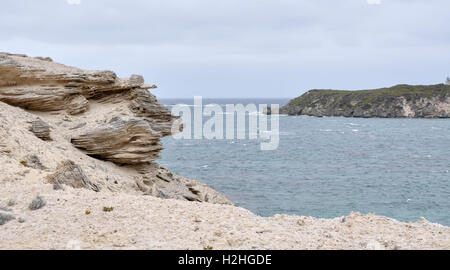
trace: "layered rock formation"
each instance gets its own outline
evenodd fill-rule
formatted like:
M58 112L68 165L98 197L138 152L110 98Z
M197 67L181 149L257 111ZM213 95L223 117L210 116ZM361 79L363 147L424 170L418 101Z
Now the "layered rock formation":
M36 136L37 137L43 140L49 141L50 139L51 141L50 132L50 127L43 121L39 119L33 121L31 126L30 129Z
M292 100L285 106L280 109L280 113L292 115L327 116L362 117L370 117L393 118L399 117L420 118L450 118L450 85L439 84L439 85L422 86L398 85L393 87L373 90L351 91L325 90L312 90L297 98Z
M178 117L174 117L148 90L157 86L145 84L143 76L133 75L128 79L118 78L113 71L89 71L67 66L53 62L50 58L34 57L5 53L0 53L0 158L7 163L15 163L5 173L0 181L11 181L20 180L41 181L98 191L108 190L113 191L137 192L142 194L193 201L230 204L227 199L212 189L195 181L174 175L154 162L163 148L160 141L162 137L172 135L172 130L179 131L182 127L174 126ZM29 155L42 162L41 166L30 166Z
M156 132L152 129L150 124L144 120L136 118L123 121L119 117L115 117L104 127L97 128L79 136L72 138L71 142L77 147L86 151L89 155L94 156L120 164L139 164L151 162L157 159L159 151L163 149L160 141L161 133Z

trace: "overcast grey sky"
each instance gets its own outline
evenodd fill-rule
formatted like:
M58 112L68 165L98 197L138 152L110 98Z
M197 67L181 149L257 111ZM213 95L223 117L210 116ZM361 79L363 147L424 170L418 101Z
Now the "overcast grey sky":
M450 75L450 1L444 0L129 0L2 0L0 11L0 51L23 53L33 56L49 56L59 62L88 69L109 69L124 77L134 73L144 75L147 83L155 83L160 87L153 92L159 97L192 97L197 94L206 97L294 97L312 88L363 89L389 86L401 83L418 84L442 83L446 75Z

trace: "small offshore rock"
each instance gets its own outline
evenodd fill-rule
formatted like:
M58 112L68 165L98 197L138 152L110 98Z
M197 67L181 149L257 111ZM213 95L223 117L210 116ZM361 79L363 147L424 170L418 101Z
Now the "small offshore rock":
M29 208L31 210L36 210L40 209L46 205L46 202L42 197L38 196L30 203Z

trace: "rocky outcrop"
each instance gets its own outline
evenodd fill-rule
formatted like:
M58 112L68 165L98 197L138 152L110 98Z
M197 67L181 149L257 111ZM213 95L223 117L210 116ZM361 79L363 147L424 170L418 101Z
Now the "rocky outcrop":
M70 67L37 58L31 58L21 55L17 55L0 53L0 85L1 89L0 96L0 100L9 104L31 110L42 111L72 110L70 105L74 103L74 98L76 104L81 104L81 107L86 107L86 102L80 101L81 97L88 99L110 94L112 92L126 91L137 88L142 89L147 89L155 87L151 85L144 85L142 80L137 80L135 75L128 79L123 79L117 78L116 74L111 71L87 71L72 67Z
M141 171L145 176L136 180L136 184L145 194L163 198L174 198L182 200L201 202L208 202L218 204L232 204L228 199L221 194L210 187L195 180L190 179L174 174L164 167L155 164L155 170L148 170L148 168L144 168L144 171Z
M43 121L39 119L33 121L31 127L30 126L30 131L34 133L36 136L37 137L45 141L50 141L51 139L50 132L50 128L48 124Z
M77 147L86 151L89 155L114 162L120 164L135 164L148 163L157 159L159 153L163 148L160 142L162 134L153 130L150 123L142 119L134 118L127 120L123 120L116 116L106 125L76 137L72 138L71 142Z
M7 223L7 222L12 220L16 218L12 215L7 213L4 213L0 212L0 225L3 225Z
M96 191L133 192L165 198L170 198L193 201L231 204L224 196L209 187L201 185L196 181L177 176L155 163L163 147L160 141L162 137L172 135L173 131L181 131L182 127L177 125L179 117L174 116L148 91L157 86L145 84L144 78L139 75L132 75L129 79L118 78L113 71L88 71L55 63L51 58L35 57L5 53L0 53L0 117L0 136L0 162L18 164L5 171L4 181L30 181L35 183L36 179L59 186L65 185L74 188L85 188ZM37 157L39 153L43 164Z
M172 123L176 118L147 91L155 85L146 85L142 76L133 74L129 79L120 79L112 71L88 71L66 66L50 61L46 58L31 58L21 55L0 53L0 101L29 110L44 112L65 110L69 116L81 114L89 110L90 102L100 100L104 103L127 103L129 111L126 115L136 117L125 121L119 120L118 115L106 125L99 126L73 139L75 146L85 150L88 154L123 164L147 163L156 159L159 152L162 148L159 142L160 137L171 135ZM49 140L50 129L43 120L35 120L31 129L40 139Z
M62 162L56 169L56 172L52 174L47 176L48 182L53 184L60 185L65 185L70 186L74 188L84 188L92 190L97 192L101 189L94 183L92 183L84 173L80 166L79 166L70 160L67 160Z
M280 109L280 113L292 115L327 116L362 117L369 117L392 118L402 117L417 118L450 118L450 86L442 84L437 85L423 86L399 85L393 87L373 90L349 91L327 90L312 90L297 98L292 100L285 106Z

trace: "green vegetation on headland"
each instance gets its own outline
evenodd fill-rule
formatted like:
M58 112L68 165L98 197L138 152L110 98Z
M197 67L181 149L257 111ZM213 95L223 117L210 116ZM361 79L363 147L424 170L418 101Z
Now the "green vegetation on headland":
M387 88L368 90L347 91L343 90L311 90L299 97L292 100L280 109L280 113L292 115L331 116L360 117L414 117L437 118L446 118L450 117L450 85L441 84L433 85L407 85L403 84Z

